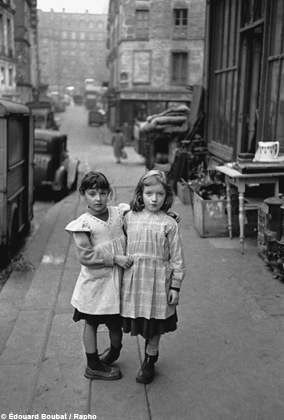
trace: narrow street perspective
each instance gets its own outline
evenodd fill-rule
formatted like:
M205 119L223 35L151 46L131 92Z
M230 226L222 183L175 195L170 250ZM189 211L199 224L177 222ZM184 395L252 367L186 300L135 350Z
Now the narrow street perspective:
M85 210L77 192L73 193L50 208L24 251L24 260L34 268L29 273L13 272L0 294L1 350L0 362L1 380L0 406L2 413L57 414L89 414L99 419L223 419L269 418L282 420L284 412L283 401L283 285L272 277L259 258L255 258L255 238L248 238L244 255L240 253L238 238L201 238L195 228L191 206L183 204L177 196L173 208L181 217L180 225L186 259L187 274L182 286L180 304L178 308L178 330L170 337L165 336L160 345L160 358L156 366L156 377L152 384L145 386L136 382L135 378L143 358L144 344L140 339L124 334L121 356L114 365L120 367L123 377L118 381L90 381L84 378L85 358L82 342L83 326L72 321L73 311L70 300L79 271L74 245L64 229L68 222L74 219ZM127 147L128 160L119 166L115 162L110 143L111 133L105 128L87 127L85 108L72 106L62 117L62 130L68 132L70 141L69 150L80 159L80 177L88 170L102 170L113 183L115 204L130 201L136 182L145 171L144 163L131 147ZM99 332L100 352L109 345L107 329L103 325Z
M80 0L0 0L0 419L6 420L284 420L284 110L283 106L284 26L284 0Z

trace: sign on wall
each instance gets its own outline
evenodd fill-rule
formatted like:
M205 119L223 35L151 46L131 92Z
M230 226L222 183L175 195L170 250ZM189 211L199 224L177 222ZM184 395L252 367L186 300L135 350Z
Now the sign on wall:
M133 83L149 84L150 82L150 75L151 55L151 51L134 51L134 64L133 79Z

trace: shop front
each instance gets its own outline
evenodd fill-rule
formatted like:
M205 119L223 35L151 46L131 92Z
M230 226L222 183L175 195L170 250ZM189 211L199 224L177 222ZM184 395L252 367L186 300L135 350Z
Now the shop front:
M127 135L128 139L134 137L134 132L133 134L134 126L136 121L145 121L148 115L152 115L159 114L169 108L181 105L187 105L189 108L192 98L192 91L191 89L184 92L166 91L168 92L152 91L125 91L117 92L112 98L109 104L110 108L110 113L109 124L111 129L113 129L117 126L123 127Z

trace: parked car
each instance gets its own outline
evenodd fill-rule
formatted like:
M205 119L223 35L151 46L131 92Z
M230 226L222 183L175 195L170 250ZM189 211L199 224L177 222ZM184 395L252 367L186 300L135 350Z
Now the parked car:
M74 95L73 100L74 100L74 104L77 105L82 105L83 103L83 96L81 95Z
M96 125L103 125L106 121L106 116L104 110L100 109L93 109L89 111L88 122L89 125L95 124Z
M67 135L57 131L36 129L35 132L35 145L34 143L35 160L34 185L36 189L43 187L49 187L53 193L53 195L56 200L61 198L70 190L75 190L77 186L79 167L79 160L75 158L70 157L67 150Z
M54 104L54 111L58 113L61 112L65 112L66 110L66 101L65 103L64 99L57 99L59 100L55 100L53 104Z
M26 104L31 110L32 113L35 117L35 128L42 129L60 130L59 129L59 125L54 115L54 111L50 102L48 101L39 101L37 102L30 102Z

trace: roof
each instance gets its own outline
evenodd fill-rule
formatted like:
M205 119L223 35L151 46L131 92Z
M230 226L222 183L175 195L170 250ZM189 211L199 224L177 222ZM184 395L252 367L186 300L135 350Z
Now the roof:
M40 101L36 102L30 102L26 103L27 106L33 110L36 109L44 109L49 108L47 109L52 109L52 107L50 101Z
M50 140L54 138L63 137L63 136L67 138L67 134L60 132L56 130L42 129L35 129L35 139Z
M3 116L11 114L31 114L31 113L30 109L26 106L22 104L15 102L10 101L8 100L0 99L0 116Z

